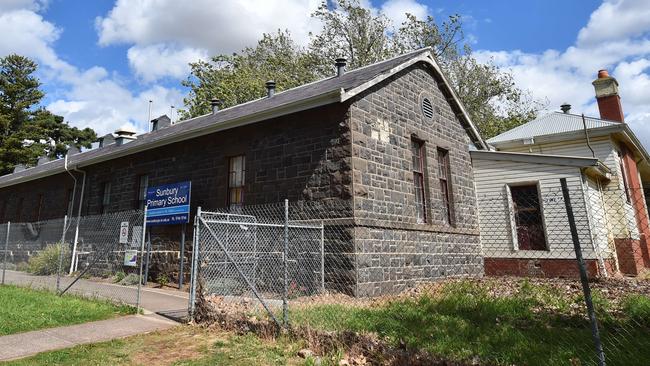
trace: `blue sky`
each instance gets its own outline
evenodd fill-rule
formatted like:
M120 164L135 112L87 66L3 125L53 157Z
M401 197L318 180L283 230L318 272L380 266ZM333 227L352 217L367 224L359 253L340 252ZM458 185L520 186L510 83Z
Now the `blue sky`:
M181 106L186 91L179 84L188 74L187 63L220 52L232 52L255 42L261 33L288 27L299 41L306 44L308 32L318 26L308 16L318 4L319 0L249 0L242 2L231 0L156 1L132 0L3 0L0 4L0 32L13 36L0 38L0 56L13 52L27 55L37 60L42 67L40 75L47 96L43 104L77 126L91 126L103 134L128 124L142 131L146 126L147 100L154 100L154 115L169 113L169 105ZM398 24L406 11L422 16L429 14L439 18L458 13L463 17L465 31L479 60L490 60L513 73L519 86L530 91L537 98L548 100L548 110L555 110L564 100L574 105L574 111L597 115L591 82L599 68L608 68L619 80L627 120L646 143L650 143L650 96L646 96L650 81L647 71L650 66L650 10L646 0L567 1L551 0L508 1L362 0L365 4L385 13Z

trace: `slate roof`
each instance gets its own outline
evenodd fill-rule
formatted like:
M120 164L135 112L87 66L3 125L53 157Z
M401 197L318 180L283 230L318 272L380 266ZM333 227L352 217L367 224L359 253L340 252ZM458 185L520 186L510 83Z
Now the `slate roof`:
M392 70L410 61L430 54L430 48L424 48L387 60L349 71L340 76L334 76L277 93L271 98L266 97L220 110L215 114L209 114L178 122L166 128L139 135L136 140L120 146L112 144L70 156L67 163L68 167L85 166L99 162L124 156L148 149L184 140L223 129L242 120L260 116L258 121L266 119L263 114L269 111L280 110L285 107L323 98L322 105L340 101L341 93L362 86L383 74L390 74ZM0 186L7 186L25 181L63 172L65 161L60 159L0 177ZM465 128L476 143L485 144L467 116ZM451 99L456 100L454 95Z
M522 140L542 136L561 134L584 130L584 127L581 115L559 112L554 112L549 114L539 117L534 120L505 132L486 141L490 144L497 145L501 143ZM620 126L621 122L609 121L585 116L586 125L588 129L594 129L613 126Z

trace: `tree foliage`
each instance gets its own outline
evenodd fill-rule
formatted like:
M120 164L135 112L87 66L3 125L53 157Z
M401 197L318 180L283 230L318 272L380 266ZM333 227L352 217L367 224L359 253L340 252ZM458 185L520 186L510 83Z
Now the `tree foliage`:
M413 50L429 47L476 125L484 137L489 138L532 119L541 107L541 103L532 99L529 93L517 87L511 74L501 69L492 62L480 63L473 57L472 50L464 41L461 16L453 15L440 22L430 16L420 19L411 14L407 14L406 21L397 27L382 13L362 6L358 0L323 1L312 16L321 22L323 29L310 35L310 43L304 50L293 42L288 31L264 35L256 47L248 48L237 54L214 56L210 62L191 63L192 73L183 84L191 89L190 95L184 100L188 109L185 113L186 118L209 112L209 99L215 97L223 100L227 107L264 96L264 82L268 79L275 79L279 90L291 88L333 74L333 58L344 57L348 59L348 67L352 69L364 66Z
M32 59L13 54L0 59L0 129L0 174L9 174L17 164L35 165L39 157L59 158L64 156L70 146L89 148L97 136L91 128L79 129L68 125L61 116L55 115L43 108L37 107L44 95L40 88L40 83L34 75L37 69L36 63Z
M191 63L191 74L187 80L183 81L183 85L191 89L189 96L184 100L187 110L182 112L185 118L204 114L210 111L209 99L216 98L221 100L224 107L229 107L262 97L265 93L265 81L274 80L279 91L295 87L316 80L318 76L318 61L313 54L306 52L293 41L288 32L279 30L273 34L265 34L255 47L245 48L242 52L229 55L217 55L208 62L202 61Z

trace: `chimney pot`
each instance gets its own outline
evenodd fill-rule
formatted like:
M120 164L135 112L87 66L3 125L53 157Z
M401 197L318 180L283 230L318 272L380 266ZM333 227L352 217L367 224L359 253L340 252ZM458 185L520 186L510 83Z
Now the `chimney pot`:
M134 140L138 138L134 136L136 132L123 128L118 129L114 132L117 136L115 139L115 143L119 146L127 143L133 140Z
M560 108L561 109L564 114L565 112L565 114L569 112L572 106L570 104L566 103L565 103L561 105Z
M275 92L276 85L275 81L271 80L270 80L266 82L267 96L267 97L271 98L270 97L274 96Z
M342 57L335 59L335 64L337 71L337 76L342 76L345 72L346 71L347 59Z
M624 116L618 91L618 81L613 77L611 77L607 71L603 69L598 71L598 78L591 83L595 87L595 92L601 119L613 121L624 122Z
M223 102L219 99L215 97L210 100L210 104L212 109L212 114L216 114L219 110L220 106L222 103Z

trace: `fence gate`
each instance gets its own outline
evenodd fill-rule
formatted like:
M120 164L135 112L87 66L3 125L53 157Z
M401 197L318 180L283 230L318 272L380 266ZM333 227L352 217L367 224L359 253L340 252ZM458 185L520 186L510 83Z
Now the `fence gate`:
M295 297L316 294L324 289L324 244L323 237L324 227L322 222L289 220L288 205L274 212L267 210L261 213L253 208L240 208L215 212L203 211L199 208L195 220L194 240L196 244L192 262L192 280L190 298L190 315L193 316L196 296L208 295L212 294L223 297L225 301L235 301L246 298L258 300L274 321L280 325L273 309L282 306L286 323L288 299ZM196 294L197 282L199 278L202 282L204 294Z

